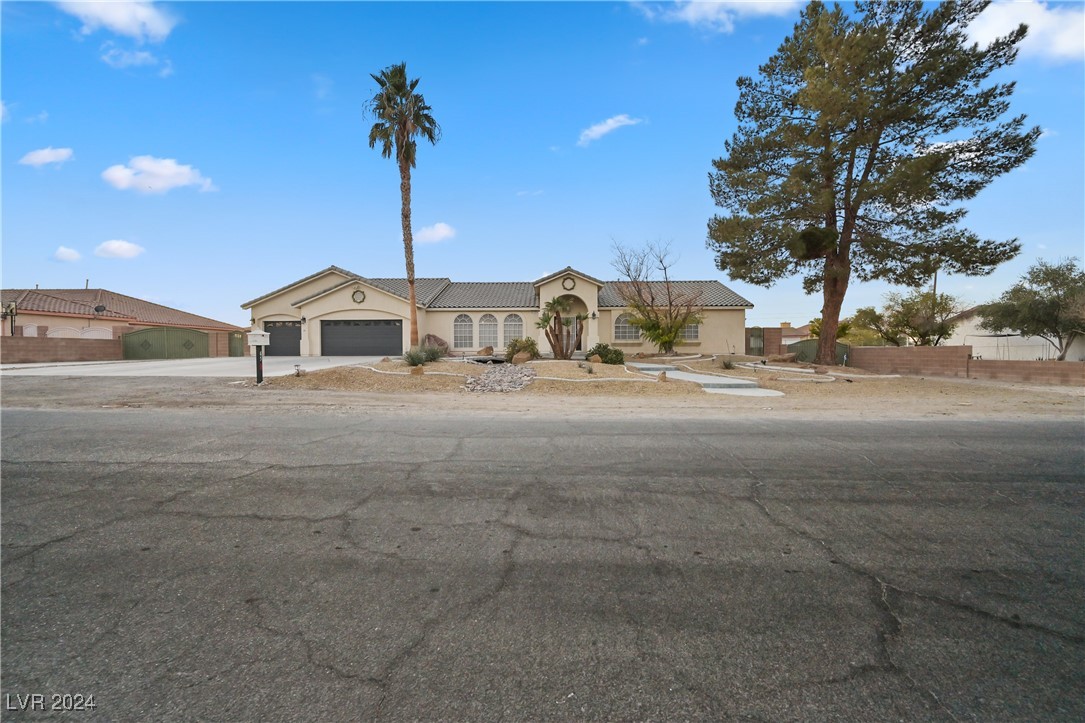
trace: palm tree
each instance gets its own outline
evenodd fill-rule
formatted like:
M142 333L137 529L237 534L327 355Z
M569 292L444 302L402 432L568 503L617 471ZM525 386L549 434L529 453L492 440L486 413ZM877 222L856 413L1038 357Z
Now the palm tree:
M380 141L382 157L387 158L394 156L399 168L401 200L401 218L410 308L410 343L412 348L419 345L410 200L411 190L411 170L416 164L416 137L420 136L434 145L440 139L441 131L422 95L415 92L420 79L408 79L405 62L384 68L379 74L371 76L379 86L377 92L367 104L367 110L376 120L369 132L369 145L372 149Z

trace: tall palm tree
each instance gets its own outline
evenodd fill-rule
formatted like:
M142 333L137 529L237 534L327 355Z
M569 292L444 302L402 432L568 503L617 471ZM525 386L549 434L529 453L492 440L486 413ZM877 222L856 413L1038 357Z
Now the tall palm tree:
M420 79L408 79L406 71L406 63L390 66L371 76L378 84L378 91L367 104L367 110L376 120L369 132L369 145L372 149L380 141L382 157L386 158L395 157L400 172L401 218L410 308L410 343L413 348L419 345L410 200L411 192L411 170L416 164L416 137L420 136L434 145L440 139L441 131L422 95L415 92Z

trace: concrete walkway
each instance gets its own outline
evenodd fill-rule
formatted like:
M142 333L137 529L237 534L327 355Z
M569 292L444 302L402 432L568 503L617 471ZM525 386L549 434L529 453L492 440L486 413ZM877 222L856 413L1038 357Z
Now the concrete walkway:
M656 375L660 372L666 372L668 379L693 382L701 385L706 392L743 396L783 396L782 392L760 388L756 381L727 376L695 373L681 370L673 365L653 363L630 362L626 365L646 374Z

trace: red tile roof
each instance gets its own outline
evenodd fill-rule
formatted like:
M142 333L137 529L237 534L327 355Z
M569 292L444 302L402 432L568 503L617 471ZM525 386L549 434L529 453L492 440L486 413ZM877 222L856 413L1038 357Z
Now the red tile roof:
M19 311L126 321L143 325L184 327L189 328L234 331L240 327L103 289L5 289L0 292L0 304L15 302ZM96 306L105 306L105 311L95 312Z

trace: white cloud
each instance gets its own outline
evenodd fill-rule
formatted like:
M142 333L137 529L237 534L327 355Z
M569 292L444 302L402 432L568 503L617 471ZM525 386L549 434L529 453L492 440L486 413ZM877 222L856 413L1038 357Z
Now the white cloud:
M55 164L59 165L71 159L73 155L72 148L54 148L50 146L46 148L32 151L23 156L18 163L38 167L49 164Z
M631 118L626 114L621 114L612 117L600 123L595 124L581 132L578 140L577 145L583 147L600 138L623 126L635 125L643 122L643 119L635 118Z
M141 42L147 41L160 42L168 36L178 21L175 17L144 0L136 0L129 2L88 2L84 0L59 2L58 7L65 12L75 16L83 21L82 34L88 35L103 27L118 35L123 35Z
M111 43L107 43L103 48L101 60L112 67L117 69L150 65L153 66L159 63L158 58L148 51L130 51L115 47Z
M970 39L981 44L986 44L998 37L1006 35L1022 23L1028 25L1028 34L1020 46L1022 55L1038 57L1057 62L1066 61L1079 61L1085 58L1085 7L1077 3L1044 3L1031 0L1017 2L996 2L987 7L967 28Z
M131 259L143 253L145 249L139 245L123 240L109 240L96 247L94 255L105 258L112 258Z
M637 39L636 44L639 46L644 46L648 45L650 41L647 37L641 37Z
M174 71L172 61L167 58L164 62L162 67L158 74L162 78L167 78L173 75Z
M62 245L58 247L54 254L54 259L63 262L75 262L81 260L81 254L75 250Z
M736 20L759 16L785 16L798 10L804 3L799 0L721 0L717 1L687 0L678 0L677 2L664 4L654 3L634 3L635 7L649 20L673 23L684 23L699 29L728 34L734 32Z
M420 243L437 243L454 237L456 233L455 229L446 223L439 222L431 226L424 227L415 234L414 239Z
M47 121L49 117L48 112L43 110L39 113L33 116L26 118L26 123L43 123Z
M157 158L147 155L132 158L127 166L118 164L107 168L101 175L106 182L120 190L134 190L140 193L164 193L174 188L188 186L197 186L201 192L217 191L210 178L206 178L196 169L189 165L178 164L176 160Z
M540 189L541 190L527 191L518 191L516 194L517 197L534 197L541 196L544 192Z
M0 122L6 122L9 117L9 113L8 106L0 99Z

